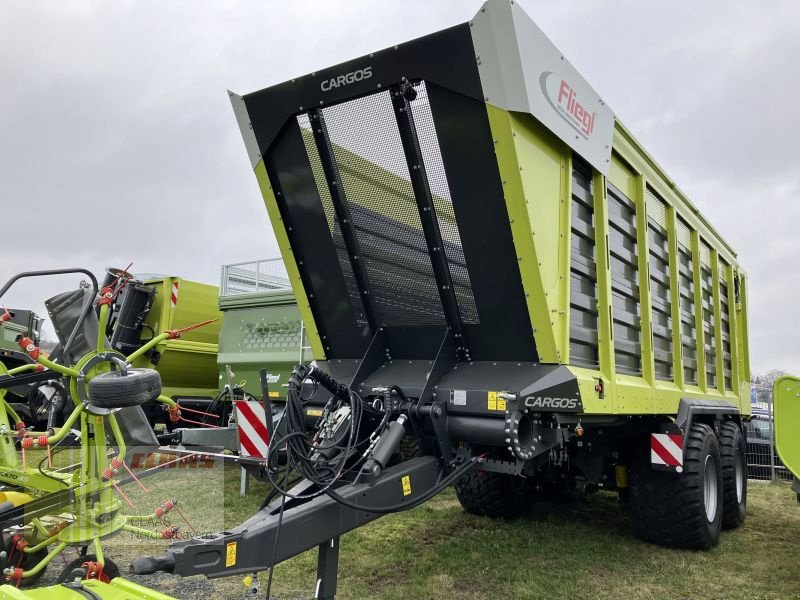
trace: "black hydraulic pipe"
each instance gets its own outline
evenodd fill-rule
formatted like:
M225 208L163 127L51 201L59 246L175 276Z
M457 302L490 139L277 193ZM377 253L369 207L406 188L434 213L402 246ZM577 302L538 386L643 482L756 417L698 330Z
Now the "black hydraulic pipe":
M365 465L365 468L375 476L379 475L383 469L387 466L393 455L397 453L406 431L404 425L407 419L406 415L401 415L397 420L389 424L387 429L380 438L373 451L372 455Z

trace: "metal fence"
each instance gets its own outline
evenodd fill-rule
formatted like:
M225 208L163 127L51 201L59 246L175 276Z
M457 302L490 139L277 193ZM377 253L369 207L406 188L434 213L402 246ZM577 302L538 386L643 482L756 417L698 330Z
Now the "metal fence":
M747 437L747 448L748 478L752 479L769 481L776 480L791 481L793 477L783 464L778 455L775 446L775 433L774 429L772 388L764 386L753 386L752 419L746 423Z
M221 269L220 297L274 291L290 291L291 287L287 271L281 258L259 260L223 265Z

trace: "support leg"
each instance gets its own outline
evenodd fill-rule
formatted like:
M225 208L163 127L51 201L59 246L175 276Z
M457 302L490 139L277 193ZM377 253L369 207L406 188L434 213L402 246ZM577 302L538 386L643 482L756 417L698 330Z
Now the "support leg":
M334 600L336 592L338 573L339 543L339 537L337 536L318 546L318 552L317 580L315 594L315 600Z

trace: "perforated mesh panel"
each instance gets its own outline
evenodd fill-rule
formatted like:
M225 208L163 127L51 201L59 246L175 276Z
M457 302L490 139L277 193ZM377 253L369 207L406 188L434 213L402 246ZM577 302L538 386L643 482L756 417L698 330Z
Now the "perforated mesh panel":
M613 332L617 370L621 373L636 375L642 374L641 354L641 312L638 263L638 251L635 204L618 189L608 182L609 237L611 260L610 265L611 269Z
M711 250L709 246L705 242L701 241L699 248L699 253L701 265L710 266L711 262Z
M646 208L648 217L661 227L666 228L666 203L657 196L648 185L646 189Z
M723 358L723 369L725 389L729 390L732 389L732 358L731 354L730 317L727 278L729 267L724 261L720 261L720 307L721 335Z
M682 219L678 218L676 223L676 227L677 241L688 249L692 248L691 247L691 235L689 226L685 223Z
M713 276L709 267L701 263L701 293L702 303L703 325L705 340L705 349L706 371L707 383L708 387L717 387L716 368L716 344L714 320Z
M591 167L574 155L572 178L572 207L570 282L570 364L593 369L599 367L598 340L597 280L595 237L595 219Z
M466 324L479 324L479 320L454 211L450 192L438 142L425 84L420 82L414 86L417 93L417 98L410 103L427 176L436 212L454 289L457 299L462 322Z
M445 319L423 230L389 90L324 108L322 113L354 233L370 286L369 293L375 304L382 325L445 325ZM416 83L417 98L410 102L453 286L463 323L478 324L479 320L424 82ZM337 218L319 154L307 115L299 115L298 120L309 159L350 297L364 319L363 304Z
M366 324L366 318L363 305L344 241L335 213L330 193L325 177L319 154L314 141L309 118L305 113L297 117L304 143L325 214L342 271L345 284L353 306L357 313L356 320L360 326Z
M323 112L339 173L361 253L360 258L368 276L371 295L382 323L387 325L420 324L444 324L444 317L426 243L423 233L389 93L385 91L326 108Z
M667 231L651 218L648 218L650 287L651 297L655 372L657 379L672 380L673 376L673 352L671 287L673 283L670 278L669 271L669 248Z

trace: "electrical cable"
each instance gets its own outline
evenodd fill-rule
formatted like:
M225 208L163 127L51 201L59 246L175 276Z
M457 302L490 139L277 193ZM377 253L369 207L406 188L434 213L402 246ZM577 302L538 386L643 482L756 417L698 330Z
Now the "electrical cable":
M294 471L317 487L309 493L293 494L288 490L288 477L283 488L268 468L266 474L274 489L269 501L275 493L297 500L308 500L325 494L335 501L351 509L378 514L386 514L407 510L425 502L439 493L480 462L481 458L474 458L460 465L448 474L446 464L440 470L434 487L411 501L383 507L370 507L356 504L340 495L332 489L342 476L359 468L367 457L366 452L359 457L357 450L366 443L370 443L382 435L389 423L389 412L378 411L363 401L357 393L338 383L329 375L314 367L299 365L293 371L289 381L284 415L287 421L286 433L270 444L270 449L286 447L287 457L286 469ZM320 430L310 441L306 432L304 406L308 402L302 398L303 383L309 380L318 383L332 394L323 411ZM376 416L380 414L382 418L370 435L360 439L362 421L367 411ZM339 413L343 407L349 407L349 415L330 432L330 417ZM392 385L391 392L397 394L405 402L409 402L399 387ZM339 452L329 460L324 453L331 450ZM268 449L267 465L271 453Z
M279 539L285 507L286 499L286 494L282 494L281 504L275 534L272 556L270 564L266 589L266 599L270 600L271 592L271 587L273 579L274 565L277 553ZM289 480L290 470L287 463L284 485L288 488ZM287 446L287 448L287 454L289 451Z

